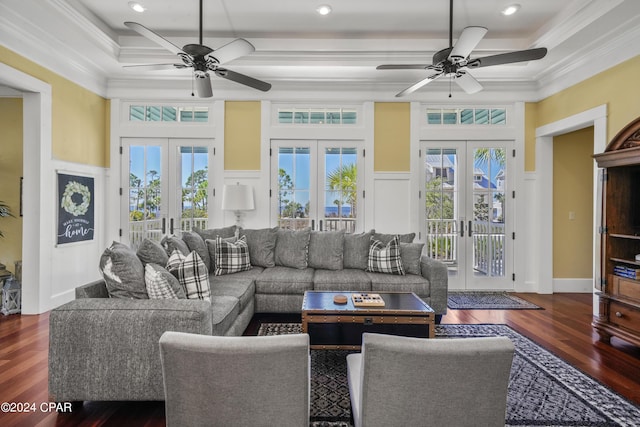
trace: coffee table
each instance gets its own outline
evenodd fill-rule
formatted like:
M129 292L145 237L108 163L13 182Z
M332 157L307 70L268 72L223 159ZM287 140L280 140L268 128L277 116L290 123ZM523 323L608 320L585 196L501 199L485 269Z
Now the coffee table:
M310 348L315 349L339 349L356 350L360 349L362 340L362 333L369 332L415 337L432 338L435 334L435 313L429 306L412 292L374 292L381 296L385 303L384 307L359 307L355 306L351 295L358 292L343 292L305 291L302 309L302 331L310 335ZM336 304L333 298L338 295L347 296L347 304Z

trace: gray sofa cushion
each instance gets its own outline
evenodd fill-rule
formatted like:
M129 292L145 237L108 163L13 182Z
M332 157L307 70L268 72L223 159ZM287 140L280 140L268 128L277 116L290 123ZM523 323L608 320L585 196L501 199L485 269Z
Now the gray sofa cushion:
M200 235L203 240L214 240L218 236L225 238L234 237L236 233L236 226L235 225L231 226L217 229L200 229L196 227L193 227L192 231Z
M253 279L239 279L227 280L227 278L234 275L218 276L210 275L211 287L211 297L214 305L217 303L217 298L221 296L231 296L239 299L239 311L241 312L253 301L255 290L255 285Z
M148 295L150 299L185 299L186 295L184 290L177 278L163 267L154 263L147 263L145 266L145 282Z
M141 243L136 253L144 265L148 263L152 263L157 264L161 266L165 266L168 260L168 256L167 252L160 243L150 239L145 238Z
M304 269L308 267L308 249L310 237L310 228L306 228L301 230L290 230L278 229L277 234L277 240L275 250L275 262L276 266L291 267L291 268Z
M313 282L314 270L309 268L305 269L299 269L280 266L277 266L272 268L266 269L262 272L256 280L256 293L267 294L302 294L307 290L313 290Z
M110 297L115 298L123 298L148 299L144 277L144 268L142 263L134 251L124 244L114 241L111 246L104 251L100 259L99 266L106 284Z
M277 235L278 227L273 228L255 229L240 229L239 234L240 236L245 235L249 248L251 263L253 266L268 267L275 267L275 250L278 234Z
M239 299L231 296L217 296L215 300L211 305L212 331L212 335L225 335L226 333L233 324L240 313L240 304Z
M367 292L371 292L371 281L368 275L363 271L359 269L327 270L316 269L314 275L314 290L321 291L344 291Z
M400 252L402 263L405 273L410 274L421 275L421 269L420 260L424 246L424 243L400 243Z
M387 234L373 232L373 239L381 241L385 246L397 235L399 238L399 242L404 243L412 243L415 237L415 233L401 234Z
M401 292L412 292L421 297L428 297L430 294L430 284L428 280L419 275L408 274L403 276L378 273L366 272L371 281L371 291L374 292L380 291Z
M182 239L187 245L190 251L194 251L197 252L207 268L208 271L213 271L209 251L206 244L202 237L198 234L194 232L182 232Z
M368 232L359 234L345 234L344 238L343 259L343 268L346 269L351 268L363 270L366 270L368 266L368 257L371 237L374 233L374 229Z
M181 238L174 236L167 236L162 239L161 244L165 249L169 257L176 249L184 256L189 255L190 251L187 245Z
M308 267L315 268L333 270L340 270L343 268L344 230L338 231L311 231L310 236L308 254Z

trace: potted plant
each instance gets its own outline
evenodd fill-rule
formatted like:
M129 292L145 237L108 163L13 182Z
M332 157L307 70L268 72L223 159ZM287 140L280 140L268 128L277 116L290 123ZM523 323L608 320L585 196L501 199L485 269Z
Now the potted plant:
M15 216L11 213L11 210L9 206L4 203L5 202L0 201L0 217L11 217ZM4 236L1 230L0 233L0 237L4 237Z

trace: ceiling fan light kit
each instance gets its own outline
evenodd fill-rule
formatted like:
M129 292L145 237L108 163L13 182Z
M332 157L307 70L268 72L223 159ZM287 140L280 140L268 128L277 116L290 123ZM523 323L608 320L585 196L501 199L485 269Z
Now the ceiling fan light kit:
M129 2L128 3L129 7L136 12L141 13L142 13L147 9L141 4L137 2L131 1Z
M509 16L515 14L520 8L521 6L518 4L513 4L508 6L500 12L504 15L507 16Z
M455 45L453 43L453 0L450 0L449 33L449 47L436 52L433 56L432 63L428 65L416 64L391 64L381 65L376 68L382 70L420 69L435 71L429 76L398 93L395 97L402 97L412 93L429 83L442 77L448 77L456 82L460 88L470 95L482 91L482 86L472 75L468 73L467 68L475 68L534 60L543 58L547 52L547 48L538 48L518 51L471 59L470 55L488 31L486 27L472 26L464 28ZM515 8L511 14L518 10L519 6L514 4L510 7Z
M152 70L193 68L195 87L199 97L206 98L213 96L209 72L210 70L217 76L262 91L269 91L272 84L221 67L220 65L230 62L240 57L245 56L255 51L254 46L245 39L239 38L215 50L203 44L203 0L199 0L199 44L187 44L182 49L141 24L134 22L125 22L124 25L176 55L181 59L182 63L166 64L157 64L126 66L127 68L136 67L144 67Z

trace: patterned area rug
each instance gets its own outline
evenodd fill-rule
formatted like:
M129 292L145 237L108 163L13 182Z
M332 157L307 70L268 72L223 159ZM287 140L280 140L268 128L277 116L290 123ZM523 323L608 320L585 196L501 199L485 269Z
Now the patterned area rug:
M505 292L449 292L447 307L453 309L540 309L542 308L525 300L509 294Z
M513 341L516 349L509 383L506 426L554 426L558 427L581 426L622 427L640 426L640 407L634 404L505 325L436 325L437 338L496 336L507 336ZM346 351L316 350L311 352L312 362L311 427L349 427L350 405L346 375ZM261 326L258 335L297 333L301 331L300 325L296 323L282 324L268 323Z

